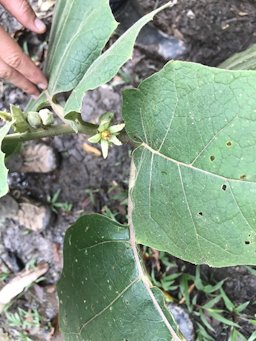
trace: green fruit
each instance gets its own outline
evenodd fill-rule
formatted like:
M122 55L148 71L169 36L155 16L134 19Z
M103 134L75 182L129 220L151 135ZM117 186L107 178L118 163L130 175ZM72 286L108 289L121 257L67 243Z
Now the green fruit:
M32 128L38 128L42 126L42 122L38 112L34 112L30 111L31 112L28 112L27 116L27 120L29 124Z

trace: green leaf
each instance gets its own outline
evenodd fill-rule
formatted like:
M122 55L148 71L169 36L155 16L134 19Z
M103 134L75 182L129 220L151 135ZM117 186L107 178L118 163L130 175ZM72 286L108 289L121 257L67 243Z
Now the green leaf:
M203 323L210 331L215 332L214 328L211 326L207 319L207 317L205 313L205 311L200 309L200 318Z
M249 338L248 341L255 341L256 339L256 331L254 331Z
M175 61L167 64L161 71L142 82L138 89L131 89L124 92L123 116L129 136L135 141L141 143L133 154L133 164L130 185L130 221L134 226L137 242L159 250L166 251L178 257L194 263L205 263L215 266L224 266L242 264L256 264L255 246L256 242L256 164L255 160L256 150L256 73L252 71L230 71L207 67L199 64Z
M167 340L180 340L175 332L176 326L169 312L164 304L163 296L160 290L152 287L142 269L132 235L130 239L128 228L102 216L96 215L87 215L80 218L66 233L64 245L64 269L58 287L58 291L60 303L60 324L65 340Z
M228 339L228 341L249 341L249 339L245 338L244 335L240 333L237 329L233 328L232 327L231 333Z
M2 148L1 146L2 151L5 155L5 159L6 159L13 154L16 153L20 152L20 150L22 143L17 141L18 140L5 140L5 138L2 142Z
M49 79L48 93L52 96L57 93L64 92L71 90L77 85L82 78L84 74L93 62L99 55L115 29L117 25L110 8L108 0L79 0L73 1L59 0L56 6L50 38L49 52L45 71Z
M16 132L21 133L25 132L30 130L30 127L27 121L26 122L26 117L25 115L19 107L12 105L10 105L10 109L12 116L15 121L14 124L14 128Z
M235 308L235 312L239 314L245 310L250 303L250 301L246 301L248 302L245 302L241 304L236 307Z
M229 326L234 327L240 328L238 324L234 323L234 322L227 319L216 311L212 310L208 310L209 315L216 320L224 324Z
M5 154L1 151L2 147L2 143L4 138L8 133L9 130L14 122L12 120L11 122L7 122L4 126L0 128L0 197L4 196L8 191L8 184L7 179L8 171L6 167L5 166Z
M221 299L221 295L218 295L212 299L202 306L202 308L207 309L213 308Z
M174 3L171 1L164 5L144 16L122 35L111 47L92 63L77 86L73 91L66 104L64 110L66 115L67 114L72 111L80 112L84 95L88 90L92 90L109 81L116 75L123 64L132 57L133 47L135 43L137 36L144 25L148 23L158 12L172 5ZM100 26L102 26L102 19L103 13L100 8L100 19L99 17ZM95 25L94 18L93 19L93 25Z
M220 68L232 70L255 70L256 68L256 44L253 44L253 45L244 51L235 54L219 65Z
M31 111L39 111L39 110L44 108L50 105L47 99L46 94L45 92L42 92L38 98L38 99L35 100L31 98L26 107L26 112Z
M221 295L221 296L223 299L225 305L227 309L231 312L233 312L233 311L235 307L235 306L226 294L224 290L222 288L220 289Z
M197 322L197 324L196 322L198 328L197 331L197 339L195 340L200 341L198 340L203 341L207 340L211 341L214 341L214 339L208 334L203 326Z

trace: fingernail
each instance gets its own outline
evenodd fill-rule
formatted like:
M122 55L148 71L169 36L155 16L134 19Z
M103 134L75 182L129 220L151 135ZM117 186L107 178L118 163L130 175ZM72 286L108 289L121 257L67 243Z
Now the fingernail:
M47 84L41 83L39 83L38 85L38 89L39 88L43 90L47 89Z
M46 30L46 26L43 21L39 20L41 19L36 18L34 23L35 23L36 28L37 26L38 31L43 32Z

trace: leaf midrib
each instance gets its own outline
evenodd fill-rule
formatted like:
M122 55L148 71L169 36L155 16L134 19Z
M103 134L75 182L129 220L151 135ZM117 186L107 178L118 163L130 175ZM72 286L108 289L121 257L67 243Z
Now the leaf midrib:
M152 153L169 161L173 163L178 166L182 166L205 174L209 176L213 176L223 180L223 181L227 181L243 183L249 183L251 184L256 182L254 181L243 180L232 178L230 178L202 169L199 168L192 165L194 164L190 163L185 163L181 161L176 160L163 154L157 150L154 149L147 144L148 143L143 142L138 148L140 148L142 147L146 149Z

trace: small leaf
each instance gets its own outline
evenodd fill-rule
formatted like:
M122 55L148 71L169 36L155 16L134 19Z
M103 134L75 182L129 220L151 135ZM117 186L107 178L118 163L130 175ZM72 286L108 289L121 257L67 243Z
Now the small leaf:
M218 291L222 286L225 280L221 280L223 281L219 281L216 285L211 285L209 284L204 286L204 287L203 291L208 294Z
M224 290L222 288L220 289L221 295L222 299L223 297L224 303L227 309L231 312L233 312L235 307L235 306L226 294Z
M240 313L244 311L250 303L250 301L248 301L239 305L235 308L235 312Z
M234 323L234 322L227 319L223 316L216 311L218 310L212 311L214 310L209 310L208 312L211 317L220 322L224 324L229 326L234 327L240 328L238 324Z
M209 301L201 307L208 310L209 309L213 308L221 299L221 295L219 295L213 298L213 299Z
M247 341L255 341L256 339L256 331L254 331L251 335Z
M0 197L4 196L8 191L8 186L7 177L8 171L6 167L5 166L5 154L1 151L2 149L2 143L4 138L8 133L14 121L10 121L12 122L7 122L4 126L0 128Z
M214 339L208 334L203 326L197 322L198 332L200 332L200 336L204 337L197 340L199 341L200 339L200 341L204 340L202 341L214 341Z
M210 331L215 332L214 328L211 326L207 319L204 311L202 310L200 310L200 318L201 320L204 324Z
M14 126L14 130L19 133L25 132L30 130L30 127L27 121L26 120L26 114L22 112L22 111L19 107L12 105L10 105L11 114L15 121Z

